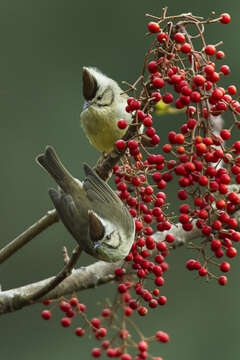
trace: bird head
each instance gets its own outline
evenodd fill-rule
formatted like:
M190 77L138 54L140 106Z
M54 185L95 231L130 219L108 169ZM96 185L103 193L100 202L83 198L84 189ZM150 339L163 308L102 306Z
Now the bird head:
M104 110L106 107L110 107L117 99L120 96L121 90L117 83L113 80L102 73L98 69L91 67L83 67L82 75L83 83L83 95L86 101L83 107L83 111L91 107L95 108L98 111Z
M123 259L129 253L132 243L132 239L127 239L127 233L125 233L124 229L118 228L110 221L102 218L94 212L91 209L88 213L89 217L89 235L92 243L93 251L97 253L97 257L102 260L107 261L115 262ZM132 235L134 238L134 233Z

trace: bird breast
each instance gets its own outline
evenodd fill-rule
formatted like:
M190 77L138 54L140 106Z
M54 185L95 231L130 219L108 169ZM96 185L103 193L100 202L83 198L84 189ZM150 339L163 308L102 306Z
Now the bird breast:
M124 118L124 112L122 115L120 112L116 113L113 109L109 109L109 107L95 108L95 106L91 106L85 110L81 114L81 122L85 132L91 144L96 147L99 151L104 152L110 152L113 148L116 141L123 136L127 129L122 130L117 127L117 122L121 117Z

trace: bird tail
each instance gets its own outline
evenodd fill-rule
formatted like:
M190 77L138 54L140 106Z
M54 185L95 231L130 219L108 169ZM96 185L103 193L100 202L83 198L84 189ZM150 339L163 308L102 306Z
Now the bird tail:
M37 163L39 163L53 178L62 189L65 193L69 191L69 185L74 183L75 181L73 177L71 175L65 168L58 157L53 147L49 146L47 146L44 153L37 156L36 159Z

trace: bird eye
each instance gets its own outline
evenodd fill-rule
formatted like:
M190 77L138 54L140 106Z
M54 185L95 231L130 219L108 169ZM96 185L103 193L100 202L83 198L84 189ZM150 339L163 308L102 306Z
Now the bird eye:
M97 98L97 100L101 100L103 97L103 95L99 95Z
M111 234L108 234L106 237L107 240L110 240L111 238Z

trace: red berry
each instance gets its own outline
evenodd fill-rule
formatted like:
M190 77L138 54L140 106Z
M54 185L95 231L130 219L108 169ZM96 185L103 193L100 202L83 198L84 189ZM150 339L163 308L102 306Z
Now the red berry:
M225 58L225 53L222 51L217 51L216 54L216 59L221 60Z
M123 119L118 120L118 124L117 122L119 128L121 129L125 129L127 126L127 121Z
M186 264L187 269L191 271L194 270L195 270L195 262L197 262L193 259L191 259L187 261Z
M67 302L65 301L61 301L61 303L59 305L60 309L65 312L69 311L71 309L71 305Z
M167 41L168 37L169 36L165 33L161 32L162 33L159 33L157 37L159 42L161 43L165 43Z
M151 127L152 125L152 118L149 114L149 116L146 116L143 121L144 126L147 127Z
M100 319L98 318L92 318L91 321L92 326L97 329L101 328L100 327Z
M52 316L52 315L51 311L47 310L43 310L41 314L41 317L45 320L49 320Z
M181 44L185 42L185 35L182 33L179 32L174 35L174 39L176 42Z
M71 306L76 307L78 304L78 298L74 297L70 299L70 302Z
M186 200L187 198L187 192L184 190L179 190L178 195L179 199L182 200Z
M200 176L198 180L199 185L204 186L206 186L208 183L208 178L205 176Z
M220 22L223 24L227 24L231 21L231 17L228 13L224 13L220 15Z
M138 347L139 351L143 352L147 350L148 348L148 343L145 341L143 340L138 343Z
M156 33L160 31L160 27L158 23L154 22L149 22L148 25L148 30L152 33Z
M154 92L154 94L153 92L151 96L152 98L152 102L155 103L159 102L160 101L162 97L160 93L158 92Z
M204 68L205 73L209 75L213 74L214 72L214 67L210 65L206 65Z
M79 336L80 337L84 335L85 334L85 330L81 328L76 328L75 331L76 336Z
M69 318L71 318L75 316L75 312L71 309L66 312L66 316Z
M167 298L164 296L160 296L158 299L158 304L161 305L165 305L167 301Z
M51 300L47 300L49 299L45 300L42 302L44 305L49 305L51 302Z
M69 327L71 324L71 319L67 317L65 317L61 319L61 323L63 327Z
M220 240L216 239L215 239L211 241L211 249L214 251L220 248L221 246L222 245Z
M218 101L222 99L224 95L224 92L221 90L223 89L217 88L214 90L213 90L212 94L212 98Z
M157 62L156 61L152 61L148 63L148 69L150 73L156 73L158 70Z
M91 353L93 357L97 358L101 356L101 349L99 348L93 348Z
M199 92L195 91L193 91L190 96L192 102L196 103L200 102L201 98L201 96Z
M130 102L130 107L132 111L135 110L137 110L141 108L141 105L139 101L134 99Z
M179 216L179 221L183 224L190 222L189 221L189 216L187 214L183 213Z
M173 100L173 95L170 93L165 93L167 94L163 95L162 99L164 103L168 104L172 102Z
M127 316L131 316L131 315L133 311L133 309L132 309L128 306L124 308L124 314Z
M216 49L214 45L207 45L204 50L207 55L212 56L216 53Z
M126 292L127 290L127 289L126 285L122 283L123 284L119 284L118 287L118 292L121 293L121 294Z
M164 80L163 79L159 77L155 77L152 81L153 86L157 89L162 88L165 84Z
M147 308L143 306L141 306L138 310L139 315L142 316L146 316L148 312Z
M131 149L136 149L138 146L138 142L134 140L129 140L128 143L128 147Z
M121 360L132 360L132 356L130 354L126 353L121 356Z
M151 140L151 144L156 145L160 142L160 137L159 136L155 134L155 136L154 134Z
M236 256L237 254L237 250L233 247L229 247L226 252L226 256L230 258L232 258Z
M220 77L218 73L216 72L215 72L207 79L213 83L215 83L219 81Z
M80 303L79 305L78 303L78 311L83 312L86 310L86 306L85 305Z
M184 43L181 47L181 52L185 54L186 54L190 53L192 49L190 44L188 43Z
M222 262L220 266L220 270L223 272L228 272L230 269L230 264L227 262Z
M162 331L158 331L156 334L156 336L157 340L158 340L164 343L169 342L169 335L166 333Z
M203 86L205 82L205 78L201 75L197 75L195 76L194 76L193 80L196 85L199 86Z
M190 95L192 91L190 87L188 86L183 86L181 89L181 93L186 96L189 96Z
M227 277L225 276L220 276L218 279L218 283L223 286L227 283Z
M221 129L220 135L223 140L228 140L231 136L231 132L228 130L227 129L223 129L222 131Z
M231 95L235 95L237 93L237 89L236 86L232 85L231 85L229 86L228 87L228 93Z
M228 197L227 197L230 202L234 204L239 204L240 202L240 198L238 194L234 192L232 192L228 194Z
M121 151L122 149L123 151L126 147L126 142L124 140L120 139L121 140L117 140L115 144L116 148Z
M201 267L198 271L199 275L202 276L206 276L208 273L207 269L203 267Z
M110 348L108 349L107 350L106 354L108 357L112 357L111 358L116 356L116 352L115 349Z
M167 234L165 238L165 241L169 243L173 243L175 240L175 238L173 234Z
M222 65L220 69L220 73L221 71L224 75L228 75L230 73L230 69L229 66L225 65Z
M105 337L107 335L107 331L106 328L100 328L96 331L95 335L97 339Z
M111 317L112 311L108 308L104 308L101 313L101 315L105 318L109 317L110 315Z

